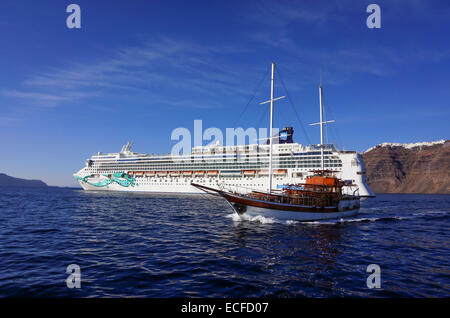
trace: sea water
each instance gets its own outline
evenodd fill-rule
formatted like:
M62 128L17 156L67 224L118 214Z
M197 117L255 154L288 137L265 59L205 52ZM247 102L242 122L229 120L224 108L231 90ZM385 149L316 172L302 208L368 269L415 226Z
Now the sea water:
M261 217L239 217L222 198L205 195L178 195L101 192L87 192L79 189L51 188L0 188L0 296L57 297L333 297L450 297L450 195L430 195L380 194L375 198L363 200L359 215L351 218L313 222L280 221ZM69 288L67 267L73 263L80 268L80 288ZM379 265L379 288L369 288L370 264Z

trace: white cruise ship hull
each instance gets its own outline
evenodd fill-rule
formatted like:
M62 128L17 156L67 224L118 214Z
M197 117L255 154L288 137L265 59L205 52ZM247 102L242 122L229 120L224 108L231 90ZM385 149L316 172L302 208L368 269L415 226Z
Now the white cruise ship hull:
M136 187L124 187L120 185L116 184L111 184L104 187L99 187L77 180L82 188L87 191L110 191L133 192L143 192L166 193L172 193L195 194L200 194L204 192L193 187L189 185L150 185L148 184L144 185L137 183Z
M268 145L249 145L247 146L218 146L214 149L202 147L193 149L192 155L178 156L156 156L132 152L127 147L119 153L101 154L95 155L88 159L84 168L73 175L84 190L92 191L156 192L161 193L203 193L191 185L192 182L210 187L219 188L225 186L229 188L235 186L237 192L244 193L254 190L266 191L269 183L268 176ZM317 146L305 146L295 143L274 145L275 153L273 157L279 161L274 167L274 171L271 188L276 189L287 184L304 183L311 170L320 168L318 156ZM375 195L365 181L365 167L360 154L353 152L343 152L331 147L327 151L325 162L325 168L335 171L337 177L358 188L360 197L371 197Z
M99 178L95 178L86 182L78 180L81 187L87 191L112 191L135 192L175 193L200 194L204 192L190 185L191 182L201 183L206 186L213 187L220 187L224 185L229 188L235 187L238 192L243 193L247 193L253 190L267 191L267 177L260 177L246 178L243 180L235 180L231 181L223 180L219 177L190 178L180 177L165 177L161 178L155 177L137 177L134 186L125 186L115 183L104 186L96 186L100 181L105 179ZM273 188L275 189L286 184L303 183L305 179L295 178L280 177L274 179ZM357 182L355 179L355 184L358 188L359 193L361 197L370 197L374 196L373 191L362 182Z

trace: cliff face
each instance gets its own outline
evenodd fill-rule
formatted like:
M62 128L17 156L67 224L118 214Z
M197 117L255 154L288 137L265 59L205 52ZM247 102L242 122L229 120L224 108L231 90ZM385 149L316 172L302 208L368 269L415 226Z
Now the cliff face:
M385 143L371 148L362 155L366 168L366 181L375 193L445 193L450 194L450 140L430 143L406 144L393 144Z
M29 180L17 178L12 177L2 173L0 173L0 186L9 187L47 187L47 184L40 180Z

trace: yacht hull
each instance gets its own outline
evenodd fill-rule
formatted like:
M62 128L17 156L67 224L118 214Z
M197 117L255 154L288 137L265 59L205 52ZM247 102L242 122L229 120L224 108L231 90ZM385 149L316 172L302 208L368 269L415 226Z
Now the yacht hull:
M247 215L251 217L260 216L267 218L273 218L281 220L308 221L314 221L332 219L337 219L354 216L359 213L359 209L350 210L341 212L293 212L281 210L268 209L251 206L248 206L245 213L239 215Z
M360 200L356 199L339 201L338 206L306 206L283 203L280 197L280 202L276 202L260 200L241 195L199 185L193 184L196 187L209 193L217 193L223 197L230 205L234 211L240 215L256 216L260 216L284 220L307 221L311 221L349 217L358 214L360 206Z

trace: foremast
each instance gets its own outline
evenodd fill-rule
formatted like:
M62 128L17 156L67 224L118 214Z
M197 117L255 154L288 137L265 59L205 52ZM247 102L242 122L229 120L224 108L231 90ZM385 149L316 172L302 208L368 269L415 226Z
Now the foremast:
M270 135L269 140L270 144L269 161L269 175L268 192L271 193L272 191L272 185L273 167L272 163L273 145L273 139L275 138L273 135L273 119L274 101L284 98L285 98L285 96L277 97L279 98L274 98L274 84L275 66L275 62L272 62L271 67L271 87L270 100L260 103L261 104L265 104L270 102Z

